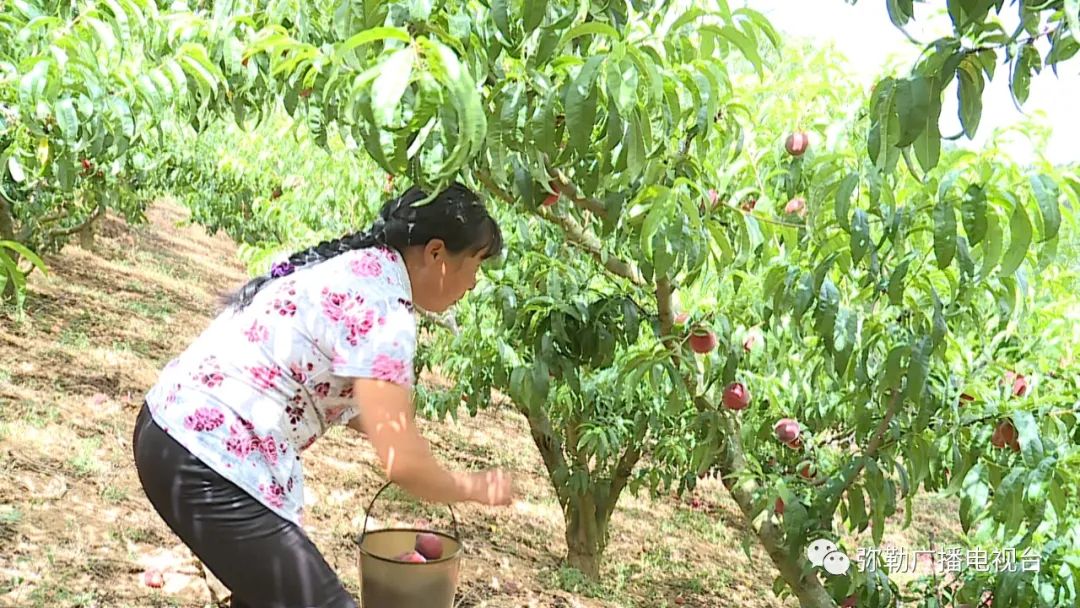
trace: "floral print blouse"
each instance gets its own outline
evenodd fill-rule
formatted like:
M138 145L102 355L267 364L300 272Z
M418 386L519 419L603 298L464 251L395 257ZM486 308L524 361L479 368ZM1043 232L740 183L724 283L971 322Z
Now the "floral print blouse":
M334 424L345 424L356 415L352 378L374 378L412 387L414 380L413 360L417 336L410 279L400 254L389 248L373 247L347 252L269 282L242 311L226 310L183 352L167 365L145 399L153 418L172 437L210 467L240 487L285 519L303 526L303 477L300 455Z

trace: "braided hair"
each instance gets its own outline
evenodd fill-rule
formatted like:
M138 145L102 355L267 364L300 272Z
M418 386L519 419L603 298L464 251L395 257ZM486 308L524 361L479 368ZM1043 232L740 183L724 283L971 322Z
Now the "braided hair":
M483 252L484 259L500 255L503 245L501 230L481 202L478 196L462 184L455 182L446 189L432 197L414 185L400 196L385 202L372 226L365 230L327 241L293 254L284 262L275 263L268 273L254 278L226 300L226 305L238 309L246 307L267 283L302 268L309 267L349 251L377 246L391 247L402 254L408 246L423 245L434 239L441 239L451 253L459 253L467 250L472 254Z

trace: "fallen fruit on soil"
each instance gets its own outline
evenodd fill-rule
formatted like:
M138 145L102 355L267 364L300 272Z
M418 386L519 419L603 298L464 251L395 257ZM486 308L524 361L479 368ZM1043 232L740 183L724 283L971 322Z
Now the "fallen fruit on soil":
M441 558L444 550L442 539L437 535L430 533L421 533L416 536L414 550L425 558L429 560L437 559Z
M146 586L153 588L159 588L163 587L164 583L163 577L161 572L155 569L149 569L143 572L143 581Z

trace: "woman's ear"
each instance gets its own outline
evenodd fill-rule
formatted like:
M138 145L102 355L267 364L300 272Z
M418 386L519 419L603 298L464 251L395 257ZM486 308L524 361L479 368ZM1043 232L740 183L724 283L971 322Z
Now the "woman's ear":
M424 249L425 260L437 261L439 258L447 255L447 250L444 241L438 238L429 240Z

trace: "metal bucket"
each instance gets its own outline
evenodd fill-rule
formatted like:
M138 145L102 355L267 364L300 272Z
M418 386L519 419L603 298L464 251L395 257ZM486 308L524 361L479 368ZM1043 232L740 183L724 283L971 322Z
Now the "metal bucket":
M365 514L364 527L358 540L362 607L367 608L452 608L458 583L462 548L456 517L449 504L454 532L452 536L439 531L410 528L398 528L367 531L368 519L376 498L391 484L387 483L375 494ZM394 557L413 549L416 535L422 531L440 536L443 543L443 554L441 558L423 563L408 563L396 561Z

